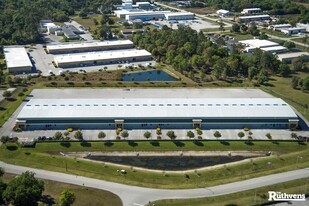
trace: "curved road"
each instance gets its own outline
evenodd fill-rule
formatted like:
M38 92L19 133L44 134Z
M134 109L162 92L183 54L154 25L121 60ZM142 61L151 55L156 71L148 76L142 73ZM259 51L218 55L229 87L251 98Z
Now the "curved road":
M309 177L309 168L307 168L271 175L251 179L222 185L206 188L174 190L162 189L155 189L133 186L110 182L102 180L67 174L19 166L3 163L5 162L0 162L0 167L4 168L7 173L17 174L21 174L22 172L29 171L35 172L37 178L50 180L89 187L97 189L107 190L119 196L122 201L124 206L144 205L152 201L161 199L186 198L193 198L217 196L234 193L279 183Z

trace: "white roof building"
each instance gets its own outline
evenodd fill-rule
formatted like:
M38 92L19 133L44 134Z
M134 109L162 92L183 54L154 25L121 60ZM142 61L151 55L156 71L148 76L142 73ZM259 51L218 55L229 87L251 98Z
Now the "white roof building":
M248 9L242 9L244 10L240 13L245 14L259 13L263 11L259 8L246 8Z
M258 48L270 47L275 46L279 46L279 44L278 43L266 40L254 39L249 39L251 40L247 40L239 41L239 42L248 46Z
M261 50L277 54L279 53L283 53L289 51L286 47L280 46L275 46L271 47L265 47L261 48Z
M218 10L217 9L216 13L221 16L227 16L232 14L230 11L222 9Z
M291 53L279 54L277 55L279 60L283 62L290 62L295 58L302 57L308 60L309 58L309 53L307 52L295 52Z
M9 73L15 73L28 72L32 70L32 64L29 57L27 52L25 48L23 47L17 46L19 47L4 47L4 49L3 49L5 57L6 63Z

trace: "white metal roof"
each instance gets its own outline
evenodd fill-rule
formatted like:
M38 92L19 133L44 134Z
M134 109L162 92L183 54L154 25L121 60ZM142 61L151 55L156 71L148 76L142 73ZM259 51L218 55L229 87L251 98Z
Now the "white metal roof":
M113 41L107 41L91 42L79 43L61 44L50 44L46 46L48 50L53 50L53 51L57 50L70 49L89 48L94 48L98 47L111 46L128 45L129 44L133 45L133 42L129 40L115 40Z
M245 19L260 18L270 18L270 16L268 15L255 15L251 16L240 16L239 19Z
M287 51L289 50L285 47L281 46L276 46L272 47L269 47L261 48L261 50L270 52L283 51Z
M8 68L23 67L32 67L32 64L27 53L26 49L23 47L6 47L4 48L4 52L6 63Z
M22 109L17 118L18 120L44 118L68 118L118 118L249 118L297 118L297 116L289 105L279 98L230 98L220 99L210 98L188 99L170 99L172 98L158 99L146 98L142 99L137 99L32 99Z
M243 9L243 11L250 11L261 10L261 8L245 8L247 9Z
M219 10L218 9L216 13L219 14L219 13L226 14L230 12L228 10L220 9Z
M281 60L283 59L290 58L294 58L304 56L309 56L309 53L307 52L292 52L294 53L289 53L279 54L277 55L279 60L283 61Z
M194 14L190 12L169 12L171 13L166 13L165 15L166 17L177 16L185 16L190 15L194 16Z
M249 39L251 40L247 40L239 41L240 43L245 44L251 47L256 48L270 47L275 46L279 46L279 44L271 41L266 40L254 39Z
M56 55L54 56L54 60L59 63L79 62L86 61L104 60L111 59L123 58L134 57L151 56L151 55L148 51L144 50L130 49L132 50L122 50L108 51L96 52L80 53L72 54L60 55Z

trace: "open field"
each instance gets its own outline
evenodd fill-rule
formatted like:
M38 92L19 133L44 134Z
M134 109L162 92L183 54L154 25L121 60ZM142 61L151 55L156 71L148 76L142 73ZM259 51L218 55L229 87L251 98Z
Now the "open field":
M13 164L61 172L84 176L127 184L147 187L162 188L192 188L210 186L233 182L265 175L307 167L309 166L309 158L308 145L295 142L260 142L256 141L244 142L232 142L224 141L220 142L216 141L212 142L186 142L182 141L166 142L145 142L129 141L127 142L85 142L81 143L77 142L65 143L43 143L37 144L35 148L18 148L13 144L5 145L0 148L0 160L8 163ZM59 152L76 151L103 151L120 150L124 151L128 150L133 151L172 150L202 150L221 150L225 151L242 150L254 150L290 152L286 154L275 155L256 160L249 160L243 163L227 166L218 167L214 169L204 170L198 170L186 173L190 178L185 175L180 173L154 172L148 172L143 170L139 170L132 167L126 175L121 175L115 171L123 168L105 164L73 159L59 156ZM267 164L271 161L271 165Z
M216 13L216 8L212 7L206 7L202 8L185 8L185 10L190 12L198 14L203 15L209 14Z
M280 97L292 106L296 108L308 121L309 119L309 113L308 108L306 111L304 107L305 104L309 105L309 94L305 93L300 90L296 90L291 87L291 77L289 78L285 78L277 76L273 76L269 82L269 86L265 87L262 87L263 90L277 97ZM307 73L299 73L295 75L301 77L299 78L304 78L305 76L309 76L309 74Z
M309 45L309 38L305 38L304 37L300 38L295 38L292 40L300 43Z
M94 23L94 19L97 19L95 20L100 21L100 15L92 15L88 16L88 18L82 18L78 16L76 16L72 17L73 20L82 25L86 28L89 29L90 27L90 31L91 31L95 30L96 26Z
M309 182L309 179L301 179L297 180L284 183L277 184L252 190L245 191L237 193L222 196L205 198L187 199L175 199L155 201L155 206L180 206L189 205L200 206L204 205L211 206L230 205L245 206L259 204L268 202L268 191L277 191L284 192L290 194L303 194L305 193L309 194L308 186Z
M43 180L45 189L43 193L43 198L40 202L48 204L56 204L62 191L66 189L72 192L74 192L75 196L74 206L98 206L96 205L105 206L121 206L122 203L119 197L112 193L107 191L99 190L80 186L68 184L52 181L47 180ZM9 174L5 174L3 177L4 182L7 182L15 177L15 175Z

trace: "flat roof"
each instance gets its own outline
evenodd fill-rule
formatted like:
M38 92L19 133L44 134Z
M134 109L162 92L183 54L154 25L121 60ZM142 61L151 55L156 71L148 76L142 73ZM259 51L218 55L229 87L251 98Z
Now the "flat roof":
M275 46L273 47L269 47L261 48L261 50L270 52L275 51L273 52L277 51L288 50L286 47L280 46Z
M25 48L23 47L4 47L3 51L4 51L5 58L7 67L9 68L22 67L32 67L32 64Z
M279 44L278 43L266 40L254 39L249 39L251 40L247 40L239 41L240 43L248 45L251 47L259 48L266 47L279 46Z
M292 52L294 53L289 53L279 54L277 55L279 60L281 60L287 58L294 58L304 56L309 56L309 53L307 52Z
M282 30L292 31L297 30L306 30L306 28L302 27L293 27L291 28L287 28Z
M247 8L243 9L243 11L256 10L261 10L261 8Z
M108 118L115 118L119 119L124 118L191 118L195 119L200 118L267 118L273 119L278 118L297 118L297 116L290 106L280 98L233 98L217 99L213 98L183 99L185 98L175 99L170 98L158 99L147 98L141 99L125 99L117 98L115 99L64 99L31 99L22 109L17 118L18 120L31 119L79 119Z
M228 10L220 9L216 11L218 12L216 13L229 13L229 11Z
M265 17L270 18L270 16L268 15L253 15L251 16L241 16L238 18L243 19L259 18L267 18Z
M82 62L85 61L94 61L99 60L116 59L121 58L136 57L147 56L151 56L151 55L148 51L144 50L130 49L132 50L122 50L108 51L96 52L80 53L76 54L56 55L54 56L54 60L59 63Z
M195 15L193 13L189 12L173 12L169 13L167 13L164 15L168 17L171 16L180 16L191 15Z
M92 48L110 46L114 46L125 45L129 44L133 45L133 42L129 40L115 40L113 41L106 41L92 42L78 43L60 44L50 44L45 47L48 48L46 49L55 51L56 50L72 49L87 48Z

